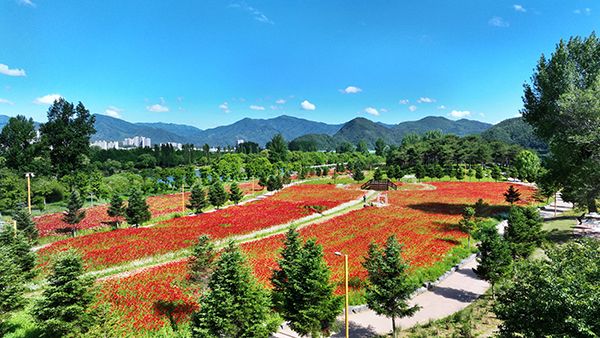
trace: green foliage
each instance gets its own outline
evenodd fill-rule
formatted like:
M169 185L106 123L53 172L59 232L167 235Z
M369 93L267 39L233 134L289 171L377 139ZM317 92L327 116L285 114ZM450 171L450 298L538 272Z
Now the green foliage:
M521 112L524 118L533 128L536 135L549 144L551 156L561 163L560 174L553 175L563 187L563 200L588 207L590 212L597 211L595 200L600 197L600 151L597 145L600 138L599 126L600 106L600 62L597 56L600 52L600 40L593 31L589 38L573 37L567 42L560 41L551 57L547 59L543 54L532 77L532 85L526 84L523 100L524 108Z
M285 163L288 159L289 153L288 146L286 141L280 132L272 137L272 139L268 142L266 146L269 151L269 159L271 163L275 163L280 161Z
M208 199L212 205L216 207L217 209L224 205L228 199L228 195L225 190L223 184L220 180L216 179L213 183L209 188Z
M216 264L217 253L214 242L211 241L210 235L202 235L198 237L198 242L192 247L188 261L188 267L189 275L187 280L191 283L196 285L200 291L206 291L210 277L210 276L214 269Z
M381 249L376 243L372 242L369 244L369 248L362 264L367 271L369 284L367 285L365 297L368 305L376 314L392 318L392 324L393 336L396 337L396 331L395 318L412 317L421 307L417 305L409 306L407 302L411 293L412 293L418 288L418 284L411 281L408 277L408 264L404 262L401 256L402 252L401 246L396 239L394 234L387 239L385 248Z
M344 141L336 148L336 152L339 153L353 153L355 150L355 146L351 142L345 141Z
M60 177L73 172L83 169L86 165L85 161L90 154L90 138L96 131L94 128L95 118L80 102L76 107L62 98L58 98L49 109L47 115L48 121L40 126L41 140L42 145L49 150L49 154L52 166L56 174Z
M310 239L304 244L295 229L290 229L286 235L284 246L280 252L282 257L278 259L278 265L273 271L271 281L273 286L272 297L275 308L289 324L291 329L302 336L310 335L315 338L321 335L328 336L334 322L342 307L342 298L333 294L334 285L330 281L330 270L323 260L322 246L316 244L316 239Z
M356 146L356 151L366 156L367 155L369 151L367 143L364 141L362 140L358 142Z
M382 180L383 178L383 173L379 167L377 167L374 173L373 179L374 178L376 180Z
M192 188L191 194L187 205L186 203L186 208L193 210L197 214L202 212L202 210L208 206L208 202L206 199L206 194L204 188L198 184L195 184Z
M78 225L86 216L86 211L82 209L84 202L77 191L75 190L71 193L67 207L67 211L61 219L65 223L69 225L68 227L61 229L61 232L71 232L74 238L78 229Z
M129 198L129 203L125 211L125 218L130 225L138 227L142 223L150 220L152 216L150 211L149 206L144 195L142 191L134 187L131 191Z
M65 252L55 263L50 274L47 279L48 285L42 295L42 299L37 302L32 310L32 314L40 326L44 337L74 337L87 331L95 322L95 313L90 306L95 299L95 293L93 289L95 278L90 275L84 276L84 263L81 257L73 252Z
M380 137L376 140L375 145L375 154L378 156L384 156L384 152L387 146L387 144L385 140L382 138Z
M353 179L358 182L359 182L365 179L365 176L361 169L355 169L354 173L353 174Z
M492 170L491 174L492 178L496 181L500 180L503 178L501 170L499 166L494 164L492 168Z
M229 199L237 205L243 198L243 191L241 191L237 183L235 182L233 182L230 187L230 192Z
M20 172L27 172L36 171L43 168L36 167L33 159L37 157L41 150L38 143L35 143L36 134L34 122L32 118L27 119L22 114L15 117L11 117L6 125L2 129L0 133L0 153L6 160L5 165L9 168L14 169Z
M508 242L501 238L495 226L491 227L483 228L481 242L478 246L480 253L479 259L477 257L478 266L472 269L478 277L489 282L492 286L492 296L494 295L495 285L507 276L511 270L512 260L511 253Z
M539 213L535 207L523 207L513 206L511 208L507 226L505 230L504 238L509 244L511 251L511 255L515 260L528 258L532 254L536 247L541 244L545 236L545 232L542 231L542 220Z
M110 203L107 213L109 217L114 217L115 219L115 227L119 229L119 217L122 217L125 213L125 209L126 209L122 198L119 193L115 193L112 197Z
M493 309L499 319L504 321L500 328L501 336L513 337L518 334L527 337L597 337L600 333L600 294L598 294L600 269L600 241L584 238L563 245L552 247L546 250L547 259L522 261L517 265L515 277L500 288L496 305Z
M17 227L18 231L22 234L22 236L28 239L30 243L35 243L39 237L39 232L34 221L32 220L31 215L25 207L22 207L17 209L13 215L13 220L17 222Z
M268 295L257 283L251 272L251 268L242 252L230 242L228 247L224 249L209 280L209 291L200 299L200 310L192 315L192 337L268 337L277 330L280 321L278 317L271 314L271 306Z
M506 192L502 194L505 196L505 201L511 204L511 206L516 202L520 200L521 193L520 193L518 189L515 189L513 185L510 185Z
M269 177L267 181L267 190L269 191L273 191L278 190L283 188L283 185L281 177L278 175L274 176L269 176Z
M514 165L518 172L520 178L528 181L532 182L536 181L540 167L540 161L537 155L527 150L523 150L517 157L515 161Z
M7 168L0 168L0 210L4 210L13 208L17 203L17 202L25 200L26 196L26 187L24 190L23 182L19 177L12 172Z
M2 333L4 323L9 317L11 312L21 309L25 304L24 291L25 293L24 279L15 256L10 247L2 245L0 248L0 333Z
M476 210L472 207L465 207L463 213L462 218L459 222L459 226L468 234L468 246L470 246L470 241L472 234L478 230L481 227L482 221L480 218L476 217Z

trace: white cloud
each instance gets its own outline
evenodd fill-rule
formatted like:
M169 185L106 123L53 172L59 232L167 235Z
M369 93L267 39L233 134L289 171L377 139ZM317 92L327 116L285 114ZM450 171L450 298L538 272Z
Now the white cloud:
M52 105L54 102L55 101L61 98L61 95L59 94L50 94L39 98L39 97L33 100L32 103L42 105Z
M515 4L514 6L513 4L513 8L517 11L524 12L526 12L526 9L524 8L520 5Z
M161 101L161 105L165 105L166 102L165 101L163 97L159 97L160 101Z
M410 103L409 102L409 100L399 100L399 104L401 105Z
M146 110L152 112L156 113L169 112L170 110L168 107L160 105L161 104L154 104L156 105L148 106L147 105Z
M0 74L3 74L11 76L26 76L25 72L22 68L21 70L17 69L9 69L8 65L0 64Z
M257 21L265 23L274 24L274 22L269 19L260 11L252 7L251 7L244 2L239 3L230 4L229 7L232 8L236 8L245 11L250 12L254 17Z
M491 19L490 19L488 23L491 25L499 27L508 27L509 25L509 23L503 20L505 19L496 16Z
M364 110L365 112L366 113L377 116L380 116L379 112L375 109L370 107Z
M11 101L1 98L0 99L0 104L5 104L14 105Z
M25 5L33 7L37 6L29 0L17 0L17 3L21 5Z
M174 100L177 102L179 102L183 100L183 97L178 97Z
M585 11L585 14L589 15L591 12L590 8L585 8L584 13ZM573 13L577 14L581 14L582 12L581 10L577 9L578 10L574 10Z
M229 103L225 102L217 108L221 109L224 113L228 114L232 112L231 111L228 106L228 104Z
M452 117L459 118L467 116L471 116L471 113L468 111L459 111L453 110L451 113L447 114L447 116Z
M123 112L123 109L120 109L113 106L109 106L108 109L116 112Z
M178 110L182 111L186 111L186 109L184 108L178 107Z
M431 98L425 97L426 98L421 97L417 102L421 103L425 102L426 103L431 103L436 102L436 100Z
M348 86L345 90L340 89L340 92L345 93L347 94L352 93L362 92L362 89L359 88L354 86Z
M484 113L478 113L479 116L485 117Z
M283 109L283 107L273 105L268 108L275 110L279 109Z
M315 105L310 103L306 100L301 103L301 109L304 110L314 110L316 109Z
M280 104L285 104L287 101L283 99L280 99L275 101L277 102L275 103Z
M436 108L439 109L446 109L448 108L443 105L440 106Z
M261 106L252 105L251 104L250 109L255 110L259 110L264 111L265 109L265 108Z
M380 113L381 112L387 113L389 111L386 109L380 109Z
M419 107L413 105L409 107L409 109L411 112L417 110L418 108Z
M116 111L109 109L107 109L104 114L105 115L120 119L123 119L122 115L121 115Z

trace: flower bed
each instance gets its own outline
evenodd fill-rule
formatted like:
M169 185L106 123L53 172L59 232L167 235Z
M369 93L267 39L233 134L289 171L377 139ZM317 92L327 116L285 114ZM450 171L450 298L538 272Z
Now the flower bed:
M56 242L50 246L40 249L38 256L39 267L43 272L51 262L51 257L54 253L72 248L81 251L90 269L95 270L128 262L145 257L158 255L183 249L191 245L199 235L210 234L213 239L221 239L231 236L244 234L297 220L314 213L315 209L306 207L309 200L312 206L316 205L331 208L361 196L363 191L344 191L338 194L336 187L323 187L329 194L323 193L314 197L315 191L311 186L285 188L285 193L290 189L290 196L294 196L295 201L289 202L273 197L200 215L181 217L162 222L158 226L149 228L130 228L107 232L102 232L80 237L71 238Z

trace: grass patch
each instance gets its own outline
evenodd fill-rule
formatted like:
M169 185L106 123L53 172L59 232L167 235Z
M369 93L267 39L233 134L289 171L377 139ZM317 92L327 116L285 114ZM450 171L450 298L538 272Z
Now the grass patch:
M399 337L415 338L420 337L472 337L491 336L501 322L492 311L492 307L493 301L491 297L491 290L488 291L463 310L457 312L445 318L427 323L428 324L418 325L400 332Z

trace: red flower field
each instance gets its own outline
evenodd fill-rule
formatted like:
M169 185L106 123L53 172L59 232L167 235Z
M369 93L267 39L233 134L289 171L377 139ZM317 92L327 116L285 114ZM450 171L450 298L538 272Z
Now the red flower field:
M338 251L349 255L350 276L364 280L366 273L360 264L371 240L382 244L392 232L404 246L404 258L408 260L412 269L426 268L444 259L449 251L467 237L464 233L454 229L465 205L474 203L481 197L498 211L506 211L508 207L503 195L509 184L499 183L475 183L443 182L430 184L437 189L394 191L388 191L388 206L363 208L321 223L310 225L299 230L303 238L317 237L317 243L323 246L325 260L332 270L332 280L341 284L343 269L343 259L333 254ZM123 326L131 325L134 329L157 329L169 322L154 310L153 304L159 300L177 301L181 305L178 320L186 320L193 309L190 299L177 285L186 275L186 260L149 268L145 272L129 277L105 282L105 287L101 298L119 308L119 313L124 313ZM284 235L276 235L264 239L242 244L241 248L248 254L250 262L259 281L268 287L271 270L275 265ZM519 186L523 198L530 200L534 189ZM303 198L296 195L297 191L290 190L286 196L291 200ZM327 190L326 186L309 186L315 196L319 196L318 187ZM139 309L138 313L126 312L131 308ZM276 198L285 198L283 193Z

